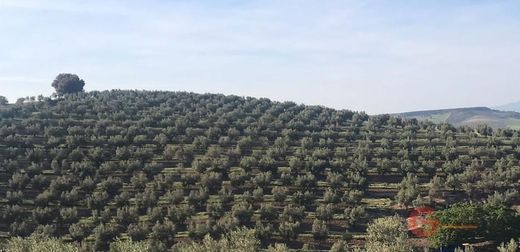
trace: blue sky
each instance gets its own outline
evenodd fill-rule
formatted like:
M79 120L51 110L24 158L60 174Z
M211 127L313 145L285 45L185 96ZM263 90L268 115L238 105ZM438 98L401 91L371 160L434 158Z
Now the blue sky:
M284 100L378 113L470 106L493 106L520 100L520 1L371 1L327 0L193 1L31 0L0 0L0 93L13 101L18 97L41 94L50 95L53 91L50 84L57 74L63 72L76 73L86 81L86 90L125 89L144 89L224 93Z

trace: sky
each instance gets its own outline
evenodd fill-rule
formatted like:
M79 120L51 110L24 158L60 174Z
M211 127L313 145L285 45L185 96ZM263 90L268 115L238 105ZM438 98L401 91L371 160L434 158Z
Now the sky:
M164 0L122 1L100 0L0 0L0 93L12 102L21 97L43 94L47 96L52 94L51 82L58 73L75 73L86 81L85 90L134 89L183 91L218 93L257 97L366 112L372 114L459 107L500 105L520 100L520 1L480 0L399 1L301 0L186 0L182 1Z

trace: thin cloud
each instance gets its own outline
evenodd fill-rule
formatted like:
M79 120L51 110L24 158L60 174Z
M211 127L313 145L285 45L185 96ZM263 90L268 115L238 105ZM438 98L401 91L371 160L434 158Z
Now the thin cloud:
M115 14L124 15L137 14L138 12L129 8L125 7L127 5L120 4L123 2L111 1L108 0L104 1L95 0L87 1L78 1L56 0L48 0L44 1L38 0L2 0L0 3L0 8L23 9L39 11L66 12L86 13L103 14Z

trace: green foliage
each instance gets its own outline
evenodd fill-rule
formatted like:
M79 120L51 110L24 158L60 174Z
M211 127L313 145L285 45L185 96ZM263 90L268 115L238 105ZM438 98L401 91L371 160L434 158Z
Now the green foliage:
M61 75L60 73L52 83L52 87L54 87L56 91L57 94L60 95L71 93L82 92L85 84L85 82L76 75L67 73L62 73Z
M367 217L366 211L364 207L362 206L357 206L355 207L349 207L345 208L344 213L344 217L349 225L355 225L359 223L364 219Z
M335 242L332 246L330 250L332 252L346 252L350 251L349 248L348 243L342 240L338 240L340 241Z
M502 205L494 205L489 203L482 206L484 214L478 217L484 218L482 228L484 237L493 240L497 242L504 242L510 239L520 237L520 214L516 211Z
M149 227L146 223L142 222L138 224L133 223L128 226L127 231L128 236L134 241L138 241L145 240L150 232L150 228Z
M328 237L329 231L327 225L327 224L325 221L316 219L313 223L312 227L312 231L314 238L319 240L324 239L325 239Z
M1 96L0 94L0 105L7 105L8 103L8 101L6 97L5 96Z
M297 238L299 234L299 230L301 225L301 223L297 221L295 222L288 221L284 221L279 224L279 232L282 237L286 239L295 239Z
M16 237L9 239L5 247L5 251L10 252L54 252L58 251L63 252L80 252L80 248L73 244L67 244L56 238L52 238L37 236L31 236L27 238Z
M285 244L279 243L274 244L276 245L270 245L266 250L266 252L288 252L289 250L289 249Z
M413 200L414 200L418 197L420 192L418 186L418 181L417 176L409 173L402 181L399 186L399 190L396 196L395 197L396 202L405 206L407 206L411 204Z
M329 204L325 205L321 205L317 207L316 212L316 218L319 220L324 220L329 221L332 219L333 215L333 213L332 204Z
M505 243L501 243L499 247L497 247L497 250L500 252L517 252L520 248L520 241L516 241L515 239L511 239L509 242Z
M135 242L130 239L125 240L117 239L114 242L110 243L110 252L141 252L150 251L151 247L149 243L148 242L138 241L140 242Z
M434 246L439 247L451 244L458 244L470 241L478 237L481 237L499 242L505 241L520 236L520 217L518 213L504 206L500 205L469 203L457 203L444 210L435 212L433 218L439 221L439 227L435 233L429 238ZM474 225L478 228L450 228L461 225Z
M260 247L260 242L255 238L255 234L254 230L246 229L247 228L242 228L230 232L220 239L216 240L207 235L204 238L200 243L193 242L189 243L183 243L174 245L173 251L178 252L224 252L233 251L240 252L238 251L251 252L258 251Z
M369 225L367 229L366 243L366 247L367 251L382 252L399 252L406 251L410 250L410 246L407 242L408 235L407 234L407 229L405 225L405 221L402 217L394 216L390 217L379 218L372 221Z
M454 200L482 202L512 206L518 203L520 143L518 131L480 129L480 133L472 129L433 124L387 116L368 116L362 113L245 97L177 92L106 90L48 98L23 99L17 104L0 107L0 180L4 181L0 211L0 233L25 236L35 233L54 235L85 244L89 249L108 250L108 244L118 237L149 242L151 250L162 251L185 239L202 240L207 233L215 238L239 227L255 227L255 235L266 245L271 242L312 236L322 240L330 227L332 235L319 248L327 249L341 238L337 230L345 230L344 240L352 240L352 233L363 232L373 213L392 213L389 197L406 206ZM515 223L515 217L508 211L498 208L482 207L482 211L487 212L485 236L497 240L502 236L512 236L516 232L514 228L499 229L499 224Z
M455 248L454 252L475 252L475 249L473 247L469 246L462 248Z

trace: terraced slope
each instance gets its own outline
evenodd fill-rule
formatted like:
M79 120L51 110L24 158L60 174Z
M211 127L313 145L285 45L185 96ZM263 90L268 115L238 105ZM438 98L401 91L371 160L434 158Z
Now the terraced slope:
M185 239L199 239L207 233L216 237L242 224L255 229L265 245L282 241L294 249L306 245L318 249L328 249L335 240L345 239L354 244L362 244L366 223L375 217L396 214L406 215L409 206L428 204L440 209L453 202L470 200L483 201L496 191L493 197L502 198L517 190L520 177L518 162L520 154L518 131L504 130L480 132L385 116L369 117L362 113L244 97L176 92L120 91L102 91L77 94L58 99L13 106L0 112L0 232L4 238L36 232L62 236L71 241L81 241L99 250L106 249L108 242L115 238L151 239L159 251ZM504 198L510 205L519 203L509 198Z

